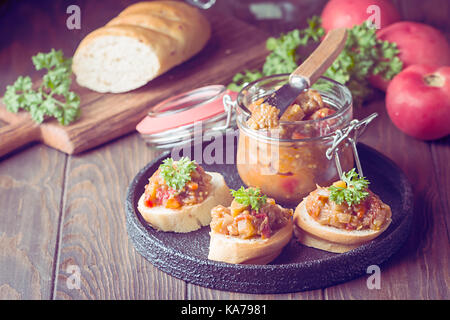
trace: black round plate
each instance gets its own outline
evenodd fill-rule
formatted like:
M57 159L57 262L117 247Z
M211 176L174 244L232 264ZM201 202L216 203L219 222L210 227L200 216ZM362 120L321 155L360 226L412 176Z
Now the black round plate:
M175 277L194 284L214 289L250 293L285 293L316 289L330 286L350 280L365 274L369 266L381 264L394 254L402 245L408 236L412 220L413 198L411 186L406 177L394 163L380 153L365 145L358 143L358 150L365 176L371 181L370 188L386 203L390 205L393 213L391 225L382 235L368 243L346 253L336 254L303 246L293 238L276 260L267 265L237 265L207 260L209 245L209 227L204 227L199 230L189 233L158 232L146 224L137 210L137 203L149 178L165 158L169 157L170 153L166 152L143 168L135 177L128 188L126 202L126 217L128 234L138 252L159 269ZM236 189L243 185L234 164L211 164L201 163L202 167L207 171L214 171L222 174L230 188Z

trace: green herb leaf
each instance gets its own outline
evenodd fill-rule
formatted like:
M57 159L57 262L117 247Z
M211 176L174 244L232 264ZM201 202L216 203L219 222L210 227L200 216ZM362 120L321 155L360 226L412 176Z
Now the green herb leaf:
M324 30L320 26L320 18L315 16L308 20L308 27L300 30L295 29L288 33L282 34L278 38L272 37L268 38L266 42L266 47L270 52L266 59L261 71L257 70L247 70L242 73L238 73L233 77L232 82L228 86L229 90L238 91L249 83L257 80L265 76L283 73L291 73L297 67L297 63L300 58L298 51L299 46L306 46L311 40L315 42L319 41L324 34Z
M369 75L379 75L388 80L401 71L402 67L402 63L398 56L398 50L395 43L391 43L377 39L375 29L370 28L365 22L348 30L348 35L345 47L333 64L323 75L346 85L351 91L355 105L361 105L364 100L372 94L372 89L368 81Z
M297 64L296 63L299 57L297 53L297 49L301 42L300 35L300 31L296 29L288 33L282 35L278 38L269 38L266 43L266 48L271 52L267 58L265 63L263 67L263 74L266 75L279 74L284 73L288 73L295 69Z
M241 185L241 189L235 190L230 189L232 195L237 202L243 205L249 206L253 209L258 212L262 205L266 203L267 197L266 195L262 195L259 188L251 188L245 189Z
M338 204L345 202L350 206L354 204L358 204L370 194L366 191L370 182L364 177L359 177L354 168L348 172L343 174L341 178L346 184L345 188L335 186L331 186L327 189L330 191L330 200L331 200Z
M163 178L168 186L178 191L182 189L186 184L187 182L191 181L191 173L197 168L197 164L193 161L186 157L182 157L179 161L175 161L171 158L166 158L160 166L160 174Z
M39 53L31 58L36 70L46 69L47 73L43 76L41 86L35 90L32 89L33 85L30 77L19 76L12 86L7 86L3 100L8 111L17 113L20 109L29 111L32 119L38 123L42 123L46 117L55 117L62 125L67 125L80 117L80 99L78 95L70 91L71 81L71 58L65 58L62 51L53 49L48 53Z

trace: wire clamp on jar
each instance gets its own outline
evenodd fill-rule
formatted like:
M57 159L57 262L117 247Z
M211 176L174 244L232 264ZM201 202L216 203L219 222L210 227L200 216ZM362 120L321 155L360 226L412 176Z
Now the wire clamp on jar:
M214 130L225 130L229 128L231 123L232 118L234 109L237 101L233 101L232 97L229 94L225 94L222 99L224 110L227 114L226 123L222 126L214 128Z
M362 120L355 119L350 122L348 126L341 130L336 130L333 138L333 142L331 147L326 150L326 156L328 160L332 160L334 158L338 172L340 178L343 176L342 166L339 157L339 146L346 140L350 142L352 148L353 154L358 172L361 177L364 176L358 153L356 144L358 139L363 133L367 127L370 122L378 116L378 113L374 113Z

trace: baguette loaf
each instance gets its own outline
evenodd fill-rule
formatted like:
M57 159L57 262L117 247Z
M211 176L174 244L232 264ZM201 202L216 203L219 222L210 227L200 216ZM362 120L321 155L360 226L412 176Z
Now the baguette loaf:
M153 1L136 3L127 8L105 26L93 31L82 40L74 55L72 67L77 83L94 91L116 93L129 91L140 87L175 66L187 60L201 50L207 42L211 33L210 25L204 16L196 9L182 2L172 1Z

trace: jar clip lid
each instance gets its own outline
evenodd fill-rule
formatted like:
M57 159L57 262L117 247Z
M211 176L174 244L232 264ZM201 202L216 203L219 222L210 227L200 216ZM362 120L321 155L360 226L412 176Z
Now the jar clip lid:
M359 175L364 177L356 145L358 139L362 134L365 130L368 124L379 115L376 113L374 113L362 120L355 119L350 122L348 126L341 130L336 130L334 135L333 142L331 147L327 149L326 154L327 159L330 160L334 157L339 176L342 179L343 173L338 153L339 149L339 145L345 140L347 140L351 143L353 154L355 160ZM349 135L353 132L352 136Z
M232 112L224 108L223 99L224 95L229 95L235 98L238 94L227 89L222 85L211 85L189 91L167 99L154 106L144 119L136 126L136 130L143 135L148 135L163 132L172 129L192 124L198 121L208 120L226 112Z

